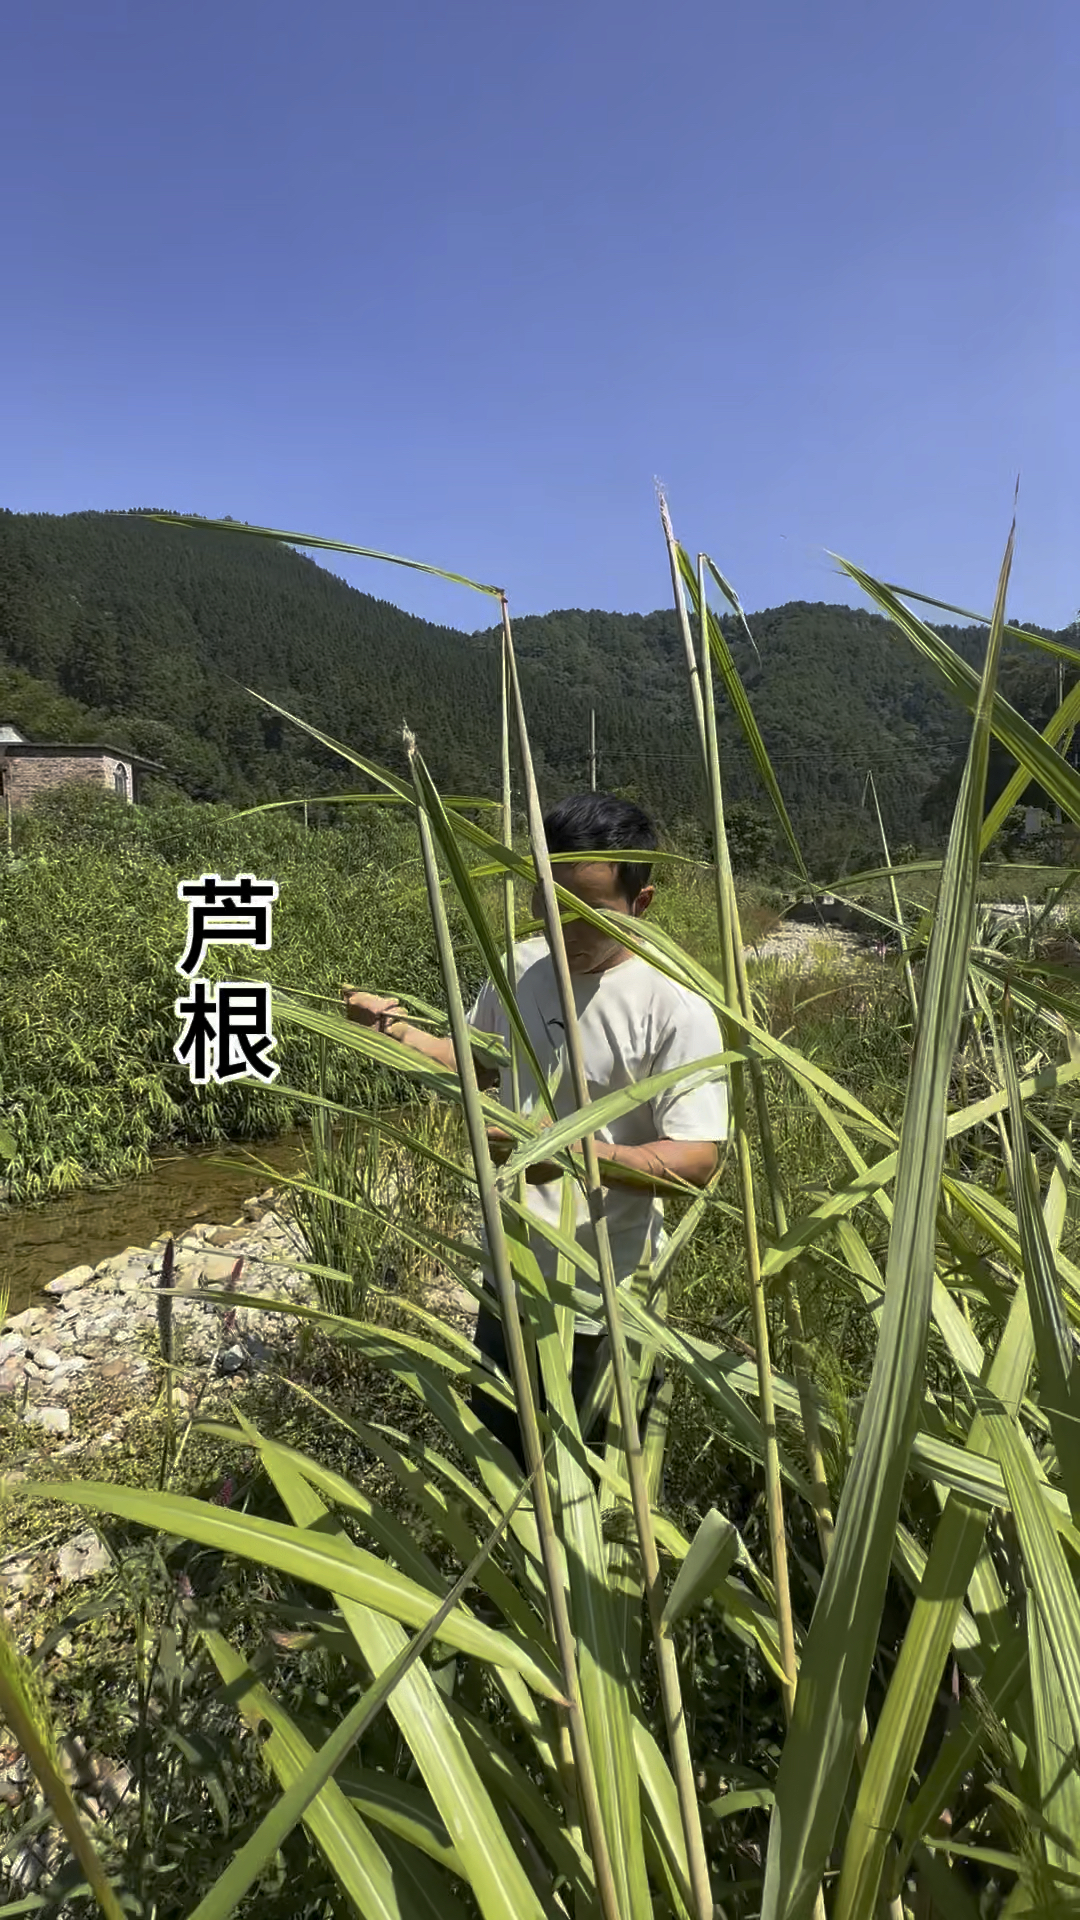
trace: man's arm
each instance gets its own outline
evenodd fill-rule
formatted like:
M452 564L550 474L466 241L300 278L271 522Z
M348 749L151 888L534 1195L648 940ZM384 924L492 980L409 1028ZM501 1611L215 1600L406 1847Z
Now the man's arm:
M697 1188L705 1188L719 1166L719 1150L716 1142L710 1141L661 1139L637 1145L602 1144L598 1148L604 1185L628 1184L618 1180L619 1169L662 1180L676 1180ZM631 1184L640 1185L639 1179Z
M360 1024L376 1028L390 1038L456 1073L458 1069L453 1041L450 1036L438 1036L410 1024L403 1008L394 999L359 992L347 986L343 988L345 1017ZM474 1063L480 1087L484 1089L498 1084L499 1072L474 1053Z
M632 1146L597 1142L601 1181L606 1186L619 1186L648 1189L651 1180L663 1186L673 1181L700 1188L708 1184L719 1164L719 1149L714 1141L660 1140ZM541 1184L559 1179L563 1170L554 1162L544 1161L528 1167L525 1178L528 1184ZM489 1142L495 1163L504 1163L518 1143L501 1134L489 1132Z

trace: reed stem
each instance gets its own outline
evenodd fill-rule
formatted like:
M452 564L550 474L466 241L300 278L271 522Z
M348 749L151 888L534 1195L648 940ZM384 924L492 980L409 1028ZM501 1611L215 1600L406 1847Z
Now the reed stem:
M417 797L416 815L426 882L462 1092L463 1104L487 1244L497 1291L527 1468L534 1485L534 1507L555 1642L567 1701L566 1716L577 1779L575 1784L586 1826L603 1920L621 1920L589 1741L583 1715L574 1638L569 1617L565 1563L552 1510L551 1495L512 1270L471 1045L426 802L420 777L421 764L414 737L406 730L405 742ZM576 1809L566 1808L567 1820L573 1821Z
M595 1136L586 1133L582 1140L587 1201L596 1244L599 1273L632 1506L669 1745L697 1920L712 1920L714 1908L674 1645L663 1629L664 1594L624 1332L622 1326ZM569 971L551 863L548 853L505 594L501 596L502 621L524 779L531 847L564 1024L568 1066L576 1107L587 1110L590 1102L572 981Z
M919 1009L909 948L908 934L901 910L897 886L892 866L891 856L872 770L867 774L867 784L871 793L886 866L895 922L897 926L903 959L905 979L913 1020L917 1026Z
M775 1589L779 1650L785 1676L781 1688L785 1714L789 1721L793 1710L797 1670L767 1313L761 1269L752 1162L746 1112L746 1068L736 1059L730 1069L730 1089L740 1204L758 1376L758 1393L763 1433L766 1499L771 1563ZM660 509L669 556L677 614L683 640L712 813L717 916L721 946L725 999L729 1005L739 1005L739 983L735 956L737 912L729 895L730 870L713 707L711 732L698 662L680 579L677 546L666 503L661 494ZM733 1051L740 1048L740 1036L725 1017L725 1047Z

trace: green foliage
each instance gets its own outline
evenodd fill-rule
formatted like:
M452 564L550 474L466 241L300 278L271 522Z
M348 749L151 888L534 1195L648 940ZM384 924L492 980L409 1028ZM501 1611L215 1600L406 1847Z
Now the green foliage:
M725 821L730 856L733 869L737 872L754 871L761 867L767 853L775 842L775 829L767 817L757 808L745 802L736 801L727 811Z
M23 1488L22 1498L76 1505L196 1546L206 1567L259 1571L258 1626L204 1603L197 1628L224 1684L216 1699L260 1733L281 1795L263 1824L297 1863L297 1911L517 1919L519 1913L610 1920L870 1920L915 1910L933 1920L1071 1911L1080 1867L1071 1765L1080 1741L1080 1615L1074 1555L1080 1526L1075 1334L1080 1315L1071 1116L1079 1070L1077 985L1040 952L1032 925L1004 929L978 908L987 765L1008 559L982 689L955 652L868 575L856 576L976 714L938 899L915 943L912 1000L890 974L791 987L767 974L740 978L738 904L724 858L724 798L707 728L723 980L657 920L617 923L622 942L714 1005L732 1057L740 1207L720 1179L688 1205L652 1272L617 1294L600 1262L621 1413L586 1447L568 1368L575 1275L593 1264L569 1236L532 1220L561 1254L555 1279L545 1279L521 1230L513 1167L552 1154L564 1167L564 1221L597 1109L590 1101L547 1133L478 1095L467 1039L436 843L478 950L492 937L467 865L493 843L439 797L418 760L414 808L462 1079L405 1053L400 1072L463 1103L470 1136L423 1146L443 1177L480 1197L508 1338L509 1382L448 1317L415 1300L381 1323L295 1308L366 1370L364 1391L322 1400L315 1434L298 1447L244 1417L213 1435L261 1464L254 1500L241 1506L116 1483L58 1480ZM392 1055L386 1037L315 1012L297 996L282 1004L292 1029L329 1046L343 1086ZM475 1384L517 1404L533 1469L528 1486L465 1398ZM406 1230L467 1284L478 1256L471 1231L440 1213ZM656 1353L678 1379L672 1500L659 1492L672 1392L664 1385L637 1445L635 1413ZM1038 737L1008 721L1017 753L1080 819L1080 783ZM233 1910L217 1868L255 1840L255 1815L206 1862L198 1920ZM342 1761L366 1681L384 1676L389 1698L355 1759ZM166 1920L170 1882L156 1857L135 1891ZM559 922L529 790L534 859L547 887L546 925L557 951ZM526 1140L496 1175L485 1119ZM355 1172L352 1140L323 1197L337 1206ZM677 1253L699 1260L696 1295L669 1285ZM442 1647L401 1670L411 1634L428 1632ZM813 1427L826 1435L827 1501L819 1500ZM956 1681L956 1712L935 1711L943 1670ZM327 1459L329 1432L347 1436L348 1459ZM753 1350L731 1328L749 1303ZM289 1665L297 1650L326 1662L318 1672ZM625 1109L649 1092L634 1086L609 1097ZM850 1329L819 1305L849 1304ZM452 1583L475 1578L475 1605ZM561 1005L573 1043L571 989Z
M344 975L429 995L438 982L433 945L411 850L394 822L369 810L352 810L339 825L308 831L288 812L235 819L228 809L177 802L148 810L129 808L110 795L77 787L45 797L19 821L19 858L0 868L0 924L5 990L0 1003L0 1130L15 1146L2 1171L15 1198L38 1196L139 1169L159 1145L262 1138L298 1122L306 1111L273 1090L238 1084L195 1087L172 1053L181 1029L173 1007L185 984L175 968L185 945L186 911L177 898L177 882L206 872L250 872L279 881L272 950L266 957L227 947L209 948L204 977L267 977L275 988L299 988L318 1004L336 1004ZM281 1030L276 1055L284 1084L312 1085L317 1074L314 1044L297 1030ZM332 1097L359 1092L358 1078L335 1071L327 1087Z
M333 755L288 723L255 707L243 689L253 687L401 773L403 714L418 736L437 781L452 792L494 791L497 784L498 636L434 626L349 586L292 549L210 528L170 527L130 514L16 515L0 512L0 715L32 737L125 745L166 767L157 791L247 802L333 792L341 777ZM853 837L866 772L873 767L891 839L942 838L958 782L965 738L962 720L876 612L796 602L755 616L756 651L736 617L721 622L816 878L872 862L874 836ZM515 635L540 790L546 800L587 783L590 710L597 711L601 785L635 793L666 823L707 817L697 750L686 729L681 647L672 609L640 614L564 611L519 620ZM1054 663L1013 647L1004 660L1002 689L1034 719L1057 700ZM737 724L721 711L720 743L729 803L761 807L763 796ZM979 660L986 635L975 627L941 629L966 659ZM743 863L737 833L732 858Z

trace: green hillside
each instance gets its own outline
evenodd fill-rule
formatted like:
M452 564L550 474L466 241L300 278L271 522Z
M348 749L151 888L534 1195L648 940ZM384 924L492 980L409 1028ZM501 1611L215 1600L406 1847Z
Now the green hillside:
M0 511L0 715L36 738L114 741L158 761L190 797L246 802L335 791L343 782L342 764L250 699L251 686L383 762L401 767L401 726L409 721L439 781L458 791L494 790L497 778L498 636L438 627L352 588L300 553L212 530L171 528L132 514L19 515ZM757 654L736 631L732 643L797 825L809 841L841 856L860 834L860 804L866 772L873 769L890 831L899 840L925 841L933 828L933 794L947 791L965 724L885 620L851 608L797 602L753 616ZM636 790L670 828L700 814L700 792L678 630L670 610L637 615L572 610L521 618L515 627L539 770L548 797L585 782L591 707L597 709L601 785ZM1027 656L1006 662L1005 682L1032 718L1044 719L1053 702L1057 677L1050 662ZM726 713L721 724L732 798L759 800L753 775ZM979 658L982 631L945 629L951 642L972 659Z

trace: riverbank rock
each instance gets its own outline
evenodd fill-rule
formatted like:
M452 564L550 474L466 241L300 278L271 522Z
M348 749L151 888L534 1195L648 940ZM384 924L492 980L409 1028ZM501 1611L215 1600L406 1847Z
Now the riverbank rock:
M93 1279L95 1270L91 1265L80 1265L47 1283L44 1293L54 1296L63 1296L76 1289L80 1288Z
M95 1265L78 1265L48 1283L39 1300L12 1317L0 1328L0 1408L7 1406L22 1430L32 1429L42 1445L70 1455L114 1445L117 1430L141 1409L150 1412L162 1394L166 1351L173 1369L173 1406L198 1403L207 1412L215 1395L228 1397L248 1376L292 1354L295 1324L287 1313L274 1315L201 1297L209 1290L281 1300L284 1307L311 1298L311 1281L294 1269L307 1253L297 1229L275 1211L270 1190L245 1207L245 1216L224 1225L199 1221L176 1242L171 1293L160 1293L166 1237L147 1247L130 1246Z
M62 1587L93 1578L112 1564L110 1555L93 1529L87 1529L64 1544L56 1556L55 1569Z
M865 958L863 943L857 934L839 925L799 921L789 915L761 941L744 949L746 960L756 962L773 961L800 972L824 967L850 966Z
M66 1435L70 1429L70 1414L67 1408L51 1406L27 1407L23 1415L24 1423L28 1426L39 1427L48 1433Z
M31 1306L12 1316L4 1324L5 1330L9 1332L29 1333L43 1328L48 1321L48 1311L45 1307Z
M243 1396L274 1396L276 1376L319 1361L308 1327L289 1310L314 1300L314 1284L298 1267L308 1254L297 1225L264 1194L242 1218L221 1226L202 1222L182 1236L168 1294L160 1289L166 1238L58 1276L34 1303L0 1327L0 1488L14 1490L19 1483L70 1470L77 1476L127 1479L135 1457L135 1480L142 1485L146 1466L155 1474L164 1436L167 1399L179 1433L193 1416L233 1424L233 1404ZM7 1558L0 1557L0 1612L20 1636L27 1637L44 1600L53 1601L69 1586L109 1572L109 1559L84 1517L63 1509L73 1536L65 1540L63 1521L44 1546L36 1535L10 1534ZM477 1305L467 1290L448 1278L433 1285L425 1305L448 1325L469 1332ZM282 1303L280 1313L244 1305L244 1295Z

